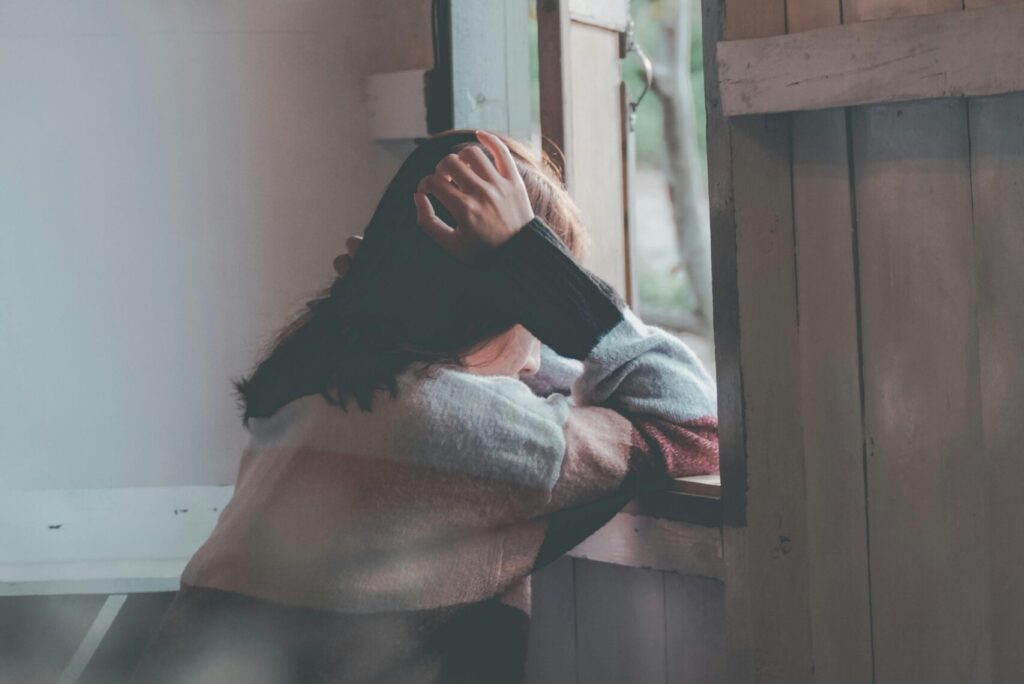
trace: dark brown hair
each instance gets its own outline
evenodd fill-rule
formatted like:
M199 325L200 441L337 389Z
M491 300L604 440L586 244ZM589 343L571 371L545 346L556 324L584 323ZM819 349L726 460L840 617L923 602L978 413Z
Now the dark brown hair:
M473 129L458 129L440 133L423 140L405 160L383 194L363 236L363 242L346 275L306 305L306 310L276 336L268 352L248 377L234 381L246 422L253 417L267 417L294 398L317 393L343 408L352 397L363 410L370 410L373 393L380 388L396 393L396 376L414 363L462 365L465 354L514 325L497 307L481 298L474 269L448 255L418 227L412 195L420 179L434 172L436 165L447 154L478 143ZM585 234L579 210L563 186L558 170L545 154L538 155L517 140L495 133L509 148L525 184L534 212L556 233L578 260L583 257ZM455 223L441 204L434 202L438 215L451 224Z

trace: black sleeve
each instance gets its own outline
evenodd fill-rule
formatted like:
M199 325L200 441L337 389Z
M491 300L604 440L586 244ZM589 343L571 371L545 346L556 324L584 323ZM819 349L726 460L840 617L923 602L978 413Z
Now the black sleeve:
M581 360L586 358L597 342L623 319L624 302L609 285L577 264L562 242L539 217L534 217L480 264L481 283L496 306L500 306L544 343L562 356Z

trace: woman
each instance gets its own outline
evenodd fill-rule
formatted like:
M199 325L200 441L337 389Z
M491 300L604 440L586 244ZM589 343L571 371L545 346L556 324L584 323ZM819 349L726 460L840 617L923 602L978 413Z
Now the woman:
M516 141L489 133L458 130L428 138L409 156L385 192L346 273L282 334L251 376L238 384L252 441L242 458L235 493L214 530L182 574L182 587L136 673L144 682L517 682L522 678L529 607L529 575L595 531L642 487L664 487L670 477L717 472L718 450L714 383L691 351L673 336L640 322L609 287L577 264L584 237L578 212L551 168Z

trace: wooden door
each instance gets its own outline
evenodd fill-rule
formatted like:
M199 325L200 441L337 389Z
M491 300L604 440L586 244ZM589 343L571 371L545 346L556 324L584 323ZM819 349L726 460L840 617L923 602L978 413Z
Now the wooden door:
M629 0L539 0L537 6L542 147L561 165L568 189L581 208L592 242L585 264L631 302L634 290L630 262L631 229L634 224L629 184L633 163L633 144L628 115L629 94L622 78L620 62L625 56L629 18Z
M1024 484L1020 444L1024 438L1024 305L1024 228L1020 190L1024 185L1024 69L1024 5L940 0L704 0L716 324L726 517L726 581L732 682L1020 682L1024 654L1016 644L1024 628L1024 592L1019 581L1024 510L1016 494Z

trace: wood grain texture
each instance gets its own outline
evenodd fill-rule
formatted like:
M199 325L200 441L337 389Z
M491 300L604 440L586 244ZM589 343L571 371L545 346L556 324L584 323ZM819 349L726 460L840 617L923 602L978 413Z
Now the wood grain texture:
M721 499L717 497L702 496L670 491L646 493L625 506L622 510L629 513L676 521L718 529L723 526L723 512Z
M626 188L627 151L623 128L622 83L620 61L620 35L616 30L570 20L568 0L539 0L538 21L542 146L561 167L567 187L580 208L593 245L583 263L624 295L630 294L630 274L627 266L628 244Z
M712 46L719 40L731 41L752 38L780 35L786 33L786 16L784 3L775 1L761 0L728 0L724 3L725 11L723 17L724 25L710 36L718 40L711 42Z
M944 97L1000 94L1024 89L1024 50L1020 48L1024 22L1024 3L984 9L915 16L830 27L753 40L727 41L718 43L719 77L723 105L726 115L736 115L818 109L843 106Z
M569 552L572 557L629 567L660 570L721 579L723 572L722 540L720 529L623 512L618 514L603 527Z
M737 245L737 265L741 329L741 359L746 410L747 515L745 567L729 568L730 552L726 536L727 586L733 581L749 583L751 593L748 598L754 637L750 645L757 668L770 681L809 682L813 673L809 625L807 521L798 346L796 273L792 198L790 120L784 116L763 116L734 121L731 127Z
M528 51L529 47L527 7L522 3L512 0L484 3L467 0L451 0L451 12L453 128L481 128L503 132L522 140L529 140L531 129L529 68Z
M861 395L858 308L855 263L855 230L848 151L847 113L840 108L822 111L797 113L792 116L793 174L793 202L799 312L800 383L808 529L808 586L815 681L824 684L859 684L872 679L871 621ZM840 1L790 0L787 4L787 27L793 33L841 23Z
M714 88L707 87L707 81L716 82L715 59L708 46L720 39L732 40L785 33L785 2L757 0L726 0L724 7L713 0L703 2L705 54L708 113L709 185L711 204L716 346L725 345L716 355L720 395L719 416L723 431L723 482L726 609L729 638L727 682L810 682L813 675L807 583L807 540L797 345L797 310L792 213L790 121L785 117L758 116L726 121Z
M788 0L786 4L786 19L787 31L791 34L825 27L838 26L842 21L840 0Z
M572 160L566 156L566 146L572 137L572 103L570 87L568 30L569 26L568 0L537 0L537 21L538 39L540 122L542 137L541 146L560 170L563 180L567 185L573 177Z
M931 14L957 11L963 8L962 0L843 0L843 9L844 23L848 24L894 17Z
M580 207L591 241L591 249L584 259L585 265L621 293L627 292L625 209L622 170L624 165L620 97L621 69L619 61L619 34L599 27L572 22L569 30L570 76L573 112L571 135L566 152L572 160L573 175L569 181L569 190Z
M724 588L721 582L709 579L666 574L664 578L667 656L667 682L686 684L725 684L725 647Z
M588 561L576 561L576 570L578 682L590 684L621 684L625 682L666 682L665 599L662 574L657 572L629 569Z
M858 311L854 250L854 231L847 146L847 122L844 110L798 113L793 116L793 194L797 260L800 367L808 540L808 585L816 681L831 684L856 684L871 681L872 656L864 463L864 439L862 427Z
M629 12L630 8L629 0L569 0L570 16L574 22L585 23L619 32L624 32L630 19Z
M574 561L566 556L532 575L532 612L527 655L525 684L559 684L577 682L576 647L576 610Z
M990 507L992 583L991 588L993 681L1002 684L1017 681L1024 670L1024 650L1020 649L1019 636L1024 633L1024 588L1020 582L1024 559L1024 547L1019 542L1024 525L1024 509L1019 498L1024 477L1024 460L1021 456L1024 442L1024 353L1024 189L1024 93L1005 96L970 100L971 167L974 211L974 239L978 292L978 321L984 442L987 465L986 498Z
M722 113L716 78L717 66L713 46L724 30L724 0L702 0L702 19L707 127L709 218L711 241L714 339L719 423L719 436L723 521L726 525L743 526L746 520L746 492L745 417L743 398L743 381L740 364L739 298L737 280L735 211L734 206L730 123Z
M675 479L672 485L672 491L716 498L721 497L721 478L719 473L695 476Z
M948 100L866 107L853 112L854 158L861 294L865 426L869 447L867 464L876 681L882 684L925 681L935 684L990 681L990 658L987 494L983 478L977 477L982 441L969 152L965 101Z
M626 83L622 81L619 85L619 97L620 107L619 116L622 146L622 180L624 235L625 251L624 257L625 267L625 280L622 295L629 306L638 310L638 292L635 262L638 257L637 245L638 229L636 191L635 183L636 173L636 133L631 127L631 94ZM623 38L620 34L620 43Z

